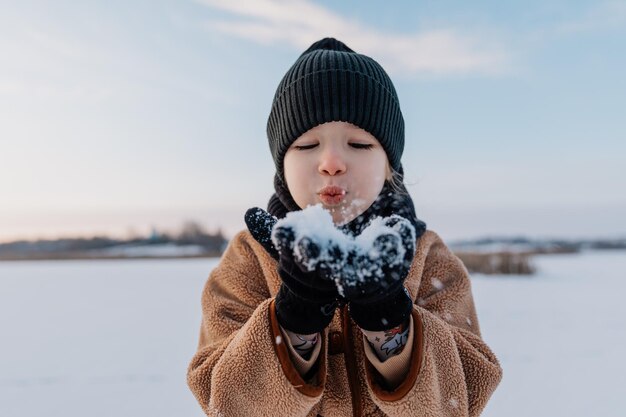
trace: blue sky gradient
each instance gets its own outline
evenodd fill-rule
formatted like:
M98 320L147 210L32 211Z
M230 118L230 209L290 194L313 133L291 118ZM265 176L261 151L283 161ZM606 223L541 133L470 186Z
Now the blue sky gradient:
M0 241L24 237L141 233L153 227L174 228L187 219L196 219L212 229L221 227L230 235L243 226L242 215L249 206L265 206L272 189L273 166L264 130L274 91L283 74L309 44L325 36L335 36L359 52L372 56L387 69L396 85L406 124L406 144L403 163L419 215L445 238L521 234L532 236L618 236L626 234L626 163L626 81L626 1L548 1L506 2L396 1L382 7L375 1L171 1L125 2L13 2L0 4Z

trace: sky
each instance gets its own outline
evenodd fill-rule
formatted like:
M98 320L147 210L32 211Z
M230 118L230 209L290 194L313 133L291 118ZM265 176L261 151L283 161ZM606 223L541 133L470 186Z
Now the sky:
M616 237L626 235L626 79L626 1L391 1L250 1L179 0L14 2L0 0L0 241L100 234L123 237L156 229L174 230L187 220L198 221L211 231L222 230L230 237L244 226L243 215L248 207L265 206L271 194L274 168L264 130L275 90L284 73L311 43L326 36L336 37L356 51L373 57L388 71L396 87L405 121L406 145L402 160L418 216L445 239L521 235L532 237Z

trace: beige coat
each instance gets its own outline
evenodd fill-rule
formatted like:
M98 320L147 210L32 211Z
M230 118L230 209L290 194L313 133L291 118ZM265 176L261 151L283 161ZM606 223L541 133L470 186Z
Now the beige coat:
M479 416L501 379L502 371L497 359L481 338L467 270L462 263L445 245L436 233L429 230L419 239L414 260L405 285L415 302L413 311L414 335L410 368L404 381L392 391L365 357L361 330L351 321L346 307L338 309L332 322L322 335L322 350L318 363L304 379L294 367L282 338L274 308L274 297L280 285L276 262L247 231L242 231L231 241L218 266L212 271L202 294L202 320L198 350L188 368L188 384L207 415L221 417L338 416Z

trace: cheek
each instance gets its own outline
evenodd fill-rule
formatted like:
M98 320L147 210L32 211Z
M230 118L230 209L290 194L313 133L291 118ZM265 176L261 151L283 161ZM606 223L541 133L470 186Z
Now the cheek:
M377 197L382 189L385 180L387 176L387 172L386 163L374 160L367 164L364 164L358 175L359 181L360 198L366 199L369 204Z
M283 172L284 178L289 188L297 183L300 176L298 172L298 168L299 164L297 162L297 158L292 157L289 151L285 156L283 163Z
M367 172L364 176L370 179L369 182L371 184L371 188L378 194L389 174L389 170L386 155L383 153L382 155L378 155L369 162L366 166Z
M287 187L292 197L298 206L303 207L310 203L306 199L306 191L307 181L306 168L302 162L296 157L291 157L288 153L285 157L283 164L283 173Z

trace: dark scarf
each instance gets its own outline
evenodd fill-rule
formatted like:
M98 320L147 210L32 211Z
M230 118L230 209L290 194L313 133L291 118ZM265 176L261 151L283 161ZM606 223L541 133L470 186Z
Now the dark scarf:
M400 190L395 191L386 180L385 183L379 195L369 208L364 212L351 221L339 227L344 233L348 233L354 236L359 235L366 226L376 217L386 217L396 214L409 220L415 228L417 240L425 232L427 224L417 218L413 202L402 181ZM267 211L272 215L280 219L285 217L288 212L300 210L300 207L296 204L286 186L276 174L274 180L275 193L270 198Z

